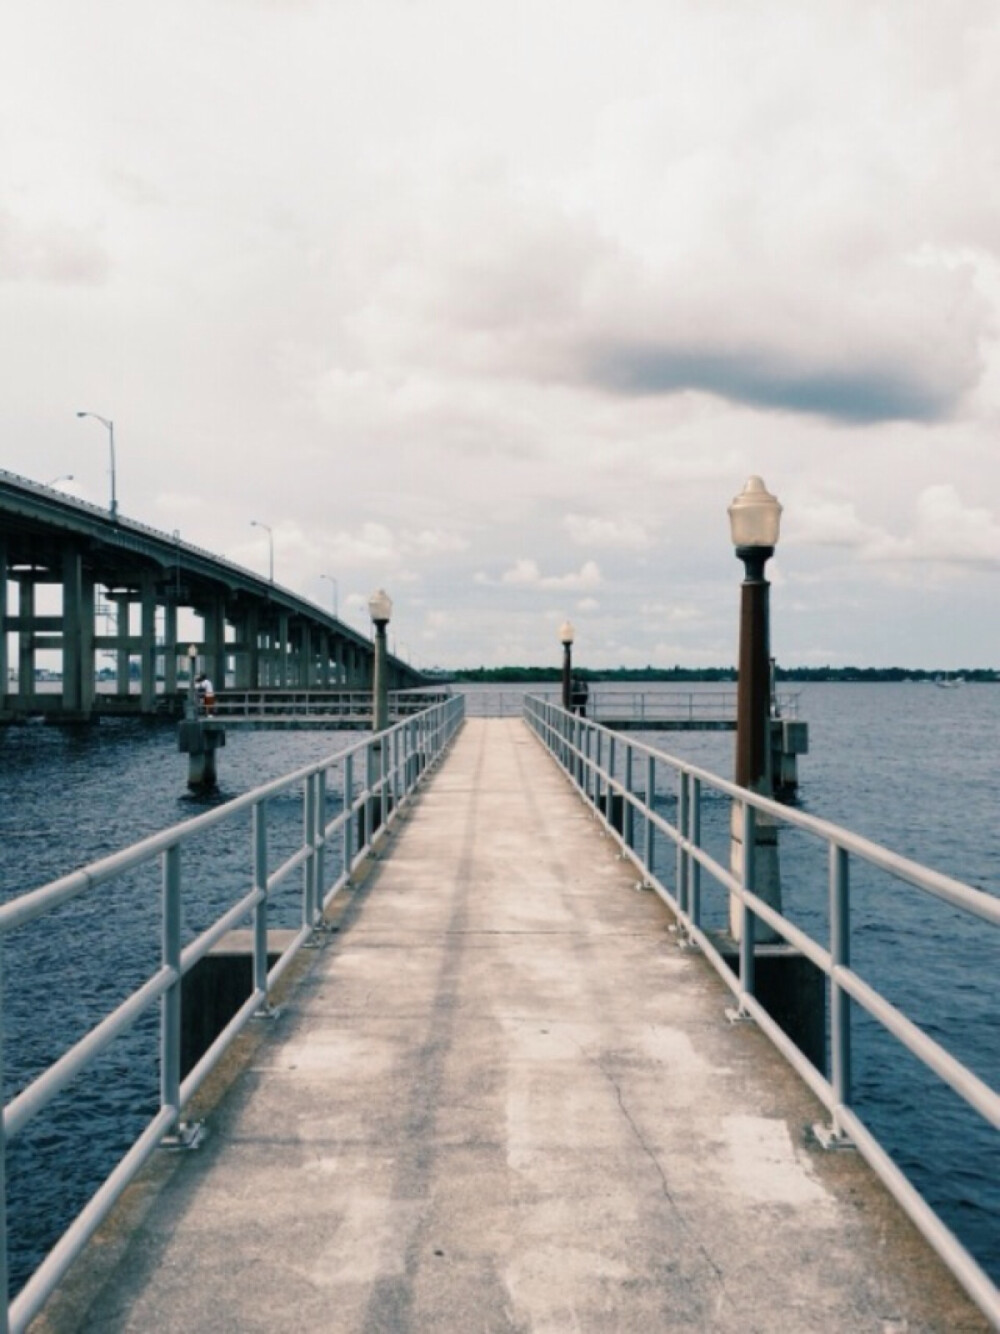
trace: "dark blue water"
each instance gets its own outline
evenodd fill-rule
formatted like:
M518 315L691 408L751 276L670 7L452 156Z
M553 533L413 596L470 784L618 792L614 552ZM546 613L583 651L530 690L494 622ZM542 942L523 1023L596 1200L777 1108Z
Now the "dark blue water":
M809 721L811 753L800 760L800 806L992 893L1000 884L1000 826L994 811L1000 768L1000 687L971 684L950 692L923 685L814 685L801 691L801 715ZM36 726L0 730L0 897L9 898L205 808L185 788L186 766L172 727L121 721L76 733ZM83 1032L155 966L159 945L159 879L156 870L67 906L51 922L19 932L6 961L6 1097ZM858 971L992 1085L1000 1084L1000 1033L994 996L1000 953L996 933L880 874L857 872L852 879L853 961ZM99 1066L9 1148L12 1267L22 1281L157 1108L156 1014L144 1030L114 1044ZM861 1016L855 1026L855 1099L859 1110L905 1170L988 1271L1000 1277L1000 1188L995 1135ZM221 801L361 739L358 733L232 733L220 764ZM185 853L185 925L188 938L248 884L249 817L219 844ZM785 911L819 940L827 940L825 852L818 844L785 830L780 855ZM641 739L726 776L732 774L732 734L658 734ZM289 796L272 809L271 866L298 844L302 804ZM707 795L703 819L706 843L722 863L727 863L729 802ZM294 877L279 912L297 923L299 880ZM706 892L707 915L723 925L726 905ZM666 768L657 778L666 808L673 799ZM663 847L660 863L670 884L673 851Z

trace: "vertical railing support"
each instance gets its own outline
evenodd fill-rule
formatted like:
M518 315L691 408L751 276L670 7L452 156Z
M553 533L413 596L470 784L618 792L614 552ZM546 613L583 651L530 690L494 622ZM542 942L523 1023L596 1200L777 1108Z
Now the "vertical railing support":
M631 800L633 789L633 746L626 741L625 746L624 783L622 825L622 835L625 846L631 850L633 844L634 812Z
M315 909L315 925L321 925L324 907L324 889L326 877L326 860L325 855L326 841L327 776L327 772L324 768L315 775L315 805L314 818L315 840L315 873L314 877L315 891L314 905Z
M682 770L678 775L678 795L677 826L679 837L676 849L676 888L678 907L682 926L689 917L690 909L688 899L688 869L689 857L683 842L689 838L690 800L690 776Z
M162 859L162 965L176 974L161 1000L160 1071L160 1109L171 1108L180 1113L182 995L181 958L181 848L175 844L166 850Z
M688 901L690 918L693 929L701 929L700 912L701 865L693 855L688 860ZM696 777L691 777L689 820L690 842L695 847L701 849L701 780Z
M303 843L308 852L303 867L303 885L301 918L303 927L311 928L315 922L315 869L316 849L315 826L315 775L310 775L305 781L303 811Z
M615 828L614 815L614 782L616 758L616 748L615 739L613 735L608 739L607 775L605 793L604 814L608 824Z
M652 815L655 798L655 758L648 754L646 764L646 776L645 799L646 813L644 835L644 852L643 859L647 875L652 878L654 871L654 828L652 820Z
M342 809L345 816L343 828L343 870L346 882L350 880L352 872L355 852L355 827L353 805L354 788L353 769L353 756L349 755L344 758L342 773Z
M848 854L843 848L830 844L829 908L831 939L830 1014L831 1071L835 1107L849 1106L851 1098L851 1033L850 998L837 981L836 970L850 966L850 919ZM835 1109L834 1114L834 1132L840 1132Z
M254 864L254 889L261 897L254 909L253 920L254 951L253 956L253 986L255 994L262 996L262 1010L267 1008L268 940L268 867L267 804L265 800L253 805L252 831Z
M741 935L739 946L741 994L753 996L755 988L754 964L755 960L755 931L756 919L745 898L746 891L754 892L756 877L756 810L746 800L742 804L742 823L743 831L742 886L744 894L740 902Z

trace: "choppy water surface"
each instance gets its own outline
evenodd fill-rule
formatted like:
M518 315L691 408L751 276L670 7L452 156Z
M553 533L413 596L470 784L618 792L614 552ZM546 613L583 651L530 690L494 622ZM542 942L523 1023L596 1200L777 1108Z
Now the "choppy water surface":
M809 685L800 690L800 713L810 724L810 754L800 760L800 807L995 894L1000 882L1000 826L994 810L1000 770L1000 687L973 684L949 691L908 685ZM32 725L0 731L0 897L9 898L204 809L185 788L186 758L177 753L174 727L112 720L78 732ZM155 967L159 946L159 882L155 867L148 874L65 907L53 921L21 931L6 957L6 1096ZM857 872L852 883L853 965L993 1086L1000 1084L1000 1039L994 982L1000 962L996 933L882 875ZM98 1072L78 1082L42 1121L10 1146L12 1258L16 1277L29 1271L65 1225L67 1208L78 1209L157 1106L155 1014L148 1031L113 1044ZM994 1135L863 1018L855 1026L855 1093L859 1108L902 1165L988 1271L1000 1276L1000 1196ZM359 733L231 732L220 762L221 801L358 741ZM220 905L248 886L249 817L222 844L185 853L187 934L201 929ZM824 849L787 831L780 848L785 910L821 940L826 941L826 866ZM725 776L732 773L732 733L658 733L640 739ZM289 796L273 809L272 865L300 836L301 804ZM729 803L706 797L703 821L706 844L726 861ZM478 710L513 712L518 692L472 691ZM658 778L666 808L674 798L666 768ZM726 906L706 893L709 914L723 922ZM283 909L298 920L295 888ZM49 1166L55 1154L66 1169L57 1177ZM668 869L674 853L664 847L661 864Z

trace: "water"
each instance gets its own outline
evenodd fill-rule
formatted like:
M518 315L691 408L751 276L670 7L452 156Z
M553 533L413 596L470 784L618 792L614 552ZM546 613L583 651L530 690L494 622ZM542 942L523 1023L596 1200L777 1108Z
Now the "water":
M993 812L1000 771L1000 688L984 684L947 691L924 685L809 685L801 687L800 715L810 723L810 755L800 758L800 806L992 893L1000 883L1000 825ZM185 788L186 767L173 727L111 720L79 733L37 726L0 730L0 897L11 897L204 808ZM126 992L154 964L159 945L159 888L155 873L65 908L55 923L21 932L7 956L7 1096ZM879 874L857 874L852 885L854 966L994 1087L1000 1080L1000 1036L992 993L1000 957L995 933ZM1000 1194L993 1134L871 1024L858 1020L855 1035L855 1094L860 1111L988 1272L1000 1277ZM43 1122L11 1146L11 1221L18 1238L12 1261L18 1277L28 1273L65 1223L63 1205L78 1208L155 1109L157 1096L155 1014L147 1032L113 1045L96 1075L80 1081ZM221 801L357 741L359 733L233 732L220 760ZM785 910L821 940L826 940L826 857L810 842L787 830L780 847ZM194 888L185 910L188 937L204 924L213 906L243 889L250 828L235 832L224 850L191 854ZM638 738L727 777L733 770L732 733L656 733ZM719 860L727 861L728 802L705 797L705 840ZM300 804L290 798L278 808L272 862L300 837ZM471 711L520 711L518 690L469 687ZM665 766L657 778L668 815L674 792ZM723 923L726 905L706 896L708 913ZM673 854L664 847L660 861L669 883ZM58 1179L47 1166L55 1154L67 1169ZM297 919L297 878L286 909Z

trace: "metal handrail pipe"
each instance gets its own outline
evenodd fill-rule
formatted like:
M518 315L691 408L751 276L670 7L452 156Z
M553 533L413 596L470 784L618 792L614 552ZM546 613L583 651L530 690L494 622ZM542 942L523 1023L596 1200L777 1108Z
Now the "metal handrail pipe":
M161 967L158 971L12 1099L3 1110L4 1136L15 1136L39 1112L46 1106L89 1064L119 1036L133 1026L137 1019L179 979L176 970Z
M834 971L834 981L902 1044L972 1106L996 1129L1000 1129L1000 1096L973 1072L959 1062L933 1039L849 968L839 967Z
M183 949L181 953L181 974L185 975L219 943L223 938L252 912L255 907L267 897L261 889L255 888L229 909L209 927Z
M739 786L733 782L700 767L678 759L639 741L628 741L634 752L668 760L678 773L685 773L706 783L717 792L753 806L755 810L771 815L780 823L798 828L863 859L897 878L996 925L1000 925L1000 898L967 885L945 874L919 864L839 825L788 806ZM588 719L584 720L586 727L610 737L614 735L612 730Z
M886 1188L936 1252L941 1256L969 1295L995 1328L1000 1328L1000 1291L956 1237L919 1194L854 1111L848 1107L839 1105L834 1109L837 1121Z
M269 875L267 883L269 893L280 886L289 876L312 856L314 849L308 846L299 849Z
M176 1107L163 1107L153 1118L39 1266L10 1305L8 1316L10 1334L23 1334L76 1258L118 1201L133 1179L175 1124L179 1113Z

